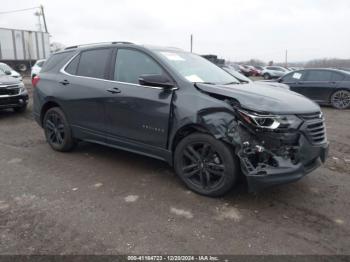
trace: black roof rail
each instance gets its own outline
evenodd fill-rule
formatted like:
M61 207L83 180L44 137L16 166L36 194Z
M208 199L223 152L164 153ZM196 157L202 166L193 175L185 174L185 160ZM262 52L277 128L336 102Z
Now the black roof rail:
M99 45L108 44L133 44L132 42L122 41L114 41L110 42L102 42L86 44L70 46L65 48L64 50L74 49L77 48L87 46Z

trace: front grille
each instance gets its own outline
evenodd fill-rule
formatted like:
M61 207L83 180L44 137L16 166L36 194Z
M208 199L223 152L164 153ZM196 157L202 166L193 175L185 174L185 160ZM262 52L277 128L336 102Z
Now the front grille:
M321 112L316 112L314 113L299 115L298 116L305 121L304 125L303 125L306 135L310 141L314 144L319 144L325 142L326 138L326 134L323 116Z
M19 94L19 90L20 90L18 86L19 85L9 85L7 86L1 86L0 89L0 96L5 95L17 95Z
M11 97L1 98L0 96L0 107L5 106L11 105L15 105L19 103L19 99L16 97Z

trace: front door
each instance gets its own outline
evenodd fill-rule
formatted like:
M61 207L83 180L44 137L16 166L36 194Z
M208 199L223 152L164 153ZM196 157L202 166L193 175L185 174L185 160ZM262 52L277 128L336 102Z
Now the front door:
M164 70L152 57L141 51L134 49L125 49L117 49L114 61L115 61L113 70L112 77L115 82L115 88L116 92L109 95L109 99L106 102L106 120L108 137L112 144L114 140L117 145L119 142L152 146L165 149L167 145L170 111L171 102L174 91L167 88L146 86L140 85L138 81L139 76L145 74L167 74Z

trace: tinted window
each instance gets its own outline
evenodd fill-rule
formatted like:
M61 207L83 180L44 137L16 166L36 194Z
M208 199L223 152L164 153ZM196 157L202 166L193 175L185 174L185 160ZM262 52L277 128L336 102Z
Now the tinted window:
M105 79L106 77L107 79L106 73L106 69L107 63L111 53L111 49L98 49L94 50L91 50L82 52L80 56L79 66L78 67L77 71L77 75L82 76Z
M37 62L36 65L40 67L42 67L45 61L39 61L41 62Z
M295 82L302 79L304 72L300 71L298 71L296 72L290 73L286 75L282 78L282 82Z
M163 71L161 67L149 56L141 52L133 50L125 49L119 49L117 55L114 76L114 80L122 82L132 83L137 84L139 83L138 79L140 75L147 74L157 74L162 75Z
M75 57L69 64L65 69L66 72L73 75L76 75L77 71L77 67L79 62L80 56L81 55L79 55Z
M320 70L310 70L306 76L305 82L306 81L330 81L331 79L332 72L328 71Z
M45 62L41 71L42 72L47 72L55 69L56 68L57 70L60 69L60 66L63 66L66 61L69 60L69 59L73 53L71 50L70 52L66 52L54 54Z
M340 81L344 80L345 76L339 73L333 72L332 73L332 81Z

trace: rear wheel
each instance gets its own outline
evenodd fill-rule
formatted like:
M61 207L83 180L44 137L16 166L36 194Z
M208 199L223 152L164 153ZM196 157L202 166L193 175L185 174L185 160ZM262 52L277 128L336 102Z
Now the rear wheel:
M350 91L344 90L339 90L335 92L334 92L331 97L331 103L334 108L341 109L346 109L350 107Z
M220 196L228 192L233 187L237 180L238 176L238 170L237 157L233 154L231 149L227 145L211 136L206 134L194 133L184 138L178 145L175 150L174 163L176 173L187 186L192 190L200 194L208 196Z
M66 152L71 150L75 146L75 142L72 136L72 132L71 131L70 126L62 110L58 107L54 107L49 109L46 113L44 117L43 124L47 141L52 148L57 151Z

